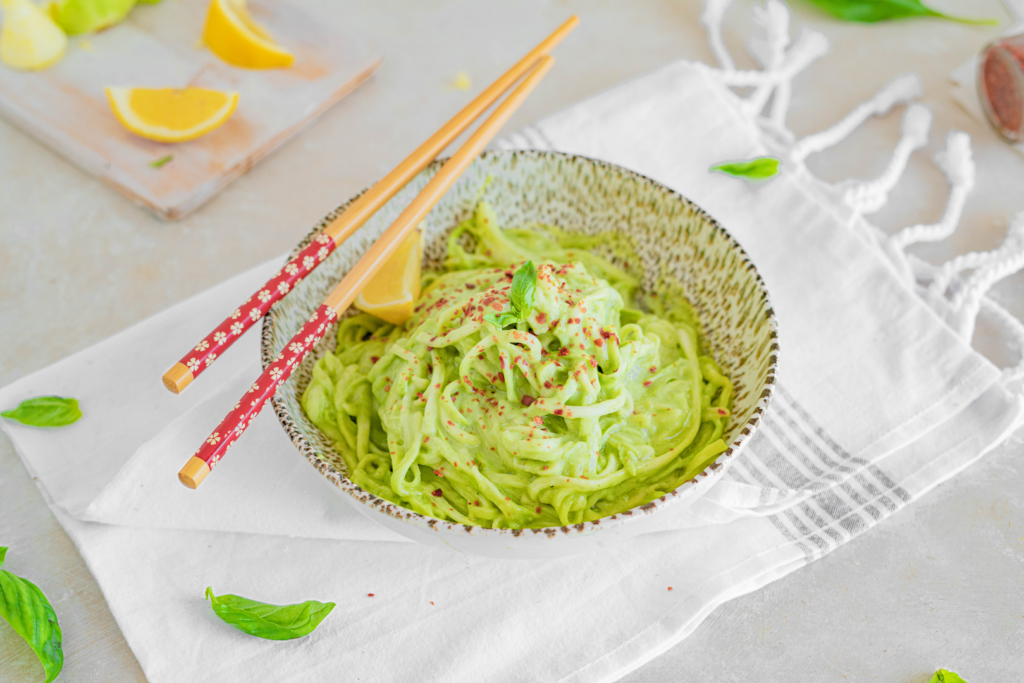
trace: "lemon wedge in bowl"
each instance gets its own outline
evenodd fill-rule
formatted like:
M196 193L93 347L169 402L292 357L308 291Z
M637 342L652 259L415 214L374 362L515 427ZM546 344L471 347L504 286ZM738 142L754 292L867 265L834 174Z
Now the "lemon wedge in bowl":
M60 60L67 46L67 37L49 14L30 0L1 0L0 5L3 9L3 25L0 34L0 61L13 68L24 70L37 70L46 68Z
M236 66L256 69L279 68L288 68L295 62L294 55L276 43L270 33L252 18L247 7L246 0L211 0L207 13L203 33L203 42L219 57L226 62Z
M413 230L355 300L354 304L358 309L395 325L403 324L412 316L415 303L421 293L421 272L422 250L421 238L419 230Z
M223 125L233 113L238 103L238 93L195 88L175 89L171 88L157 89L118 87L109 87L106 91L113 112L123 126L136 135L152 140L163 142L183 142L200 137Z

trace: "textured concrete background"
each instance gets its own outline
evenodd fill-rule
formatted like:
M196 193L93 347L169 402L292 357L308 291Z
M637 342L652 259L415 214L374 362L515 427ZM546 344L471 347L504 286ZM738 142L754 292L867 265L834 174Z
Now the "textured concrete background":
M47 365L271 256L286 251L327 211L381 176L479 90L572 11L582 15L582 24L557 52L557 67L515 117L509 131L603 89L682 57L710 61L698 0L335 0L315 8L367 33L379 46L385 61L372 81L185 221L163 224L0 120L0 386ZM923 683L938 665L957 670L972 682L1019 680L1024 666L1024 442L1019 435L970 470L825 559L715 611L691 637L623 679L627 681L875 681ZM814 26L832 38L833 52L796 80L790 124L801 135L829 125L899 72L917 71L936 119L929 148L915 154L889 205L875 219L886 230L939 219L948 190L944 175L930 162L952 127L972 134L979 179L957 236L916 252L936 262L971 249L991 249L1001 240L1011 213L1024 209L1024 161L963 112L949 97L948 74L997 31L925 19L869 26L836 22L801 0L790 0L796 21ZM125 683L145 680L84 563L48 509L7 439L0 436L0 545L12 546L6 567L37 582L53 601L64 629L66 665L60 681ZM899 114L870 122L841 146L811 158L809 167L827 180L874 176L882 170L898 137ZM6 623L0 623L0 682L42 681L42 669ZM743 65L753 0L737 0L727 19L727 42ZM1008 18L998 0L932 0L931 5L960 13ZM1017 315L1024 318L1024 273L998 286L995 296ZM474 81L470 93L445 88L460 69ZM977 342L990 352L997 346L982 328Z

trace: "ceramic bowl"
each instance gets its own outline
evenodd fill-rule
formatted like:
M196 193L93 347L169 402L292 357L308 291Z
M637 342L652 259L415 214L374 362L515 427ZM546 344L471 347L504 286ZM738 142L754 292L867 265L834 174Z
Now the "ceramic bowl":
M443 262L447 234L470 214L481 197L492 203L501 225L511 227L540 223L589 234L615 230L627 234L637 254L627 263L609 250L603 255L642 278L642 288L655 292L666 284L677 284L695 307L704 326L703 335L714 356L735 384L734 408L725 439L731 446L697 477L659 499L620 514L574 526L521 530L479 528L433 519L381 499L359 488L347 478L343 459L328 439L308 420L299 402L316 360L335 348L335 336L329 333L278 392L272 403L281 423L298 450L356 510L392 530L417 541L480 555L515 558L550 557L586 551L643 533L672 526L673 520L717 481L748 442L771 398L778 359L776 322L763 281L739 244L709 215L681 195L637 173L592 159L544 151L487 152L476 160L423 222L425 267ZM440 167L436 162L414 179L264 318L261 353L266 368L344 275ZM345 209L346 204L325 217L297 247L296 252Z

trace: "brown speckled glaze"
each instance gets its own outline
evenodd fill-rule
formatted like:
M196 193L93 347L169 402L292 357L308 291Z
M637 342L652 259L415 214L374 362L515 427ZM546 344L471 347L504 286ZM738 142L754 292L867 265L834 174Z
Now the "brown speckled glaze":
M611 517L570 527L520 530L494 529L466 526L429 518L379 498L359 488L346 477L344 462L332 444L307 418L299 403L315 361L335 347L334 334L327 335L273 398L274 410L299 452L338 489L367 507L361 511L375 519L374 511L428 530L474 536L489 536L511 545L525 536L587 535L655 514L671 504L694 499L718 479L752 435L771 399L778 359L777 327L767 292L754 265L736 241L704 211L679 194L637 173L592 159L547 151L486 152L470 167L424 221L425 267L436 266L443 260L447 235L483 198L491 202L503 227L526 227L537 222L588 234L613 231L628 240L637 257L629 263L609 249L603 255L642 278L642 287L649 292L682 291L700 315L705 342L735 384L733 415L725 438L731 447L697 477L657 500ZM418 176L263 318L262 361L265 369L341 278L437 171L437 161ZM295 249L302 250L347 204L326 216Z

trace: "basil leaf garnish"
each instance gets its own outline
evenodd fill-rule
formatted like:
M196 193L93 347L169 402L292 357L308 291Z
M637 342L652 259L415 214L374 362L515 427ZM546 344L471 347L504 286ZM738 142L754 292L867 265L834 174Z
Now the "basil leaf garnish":
M510 310L504 311L499 314L485 314L483 319L501 328L526 320L534 304L537 279L536 270L532 261L528 261L514 274L510 290L509 303Z
M865 22L869 23L894 19L917 17L934 17L967 24L982 24L993 25L999 22L994 19L976 19L951 16L927 7L919 0L808 0L814 5L838 18L849 21Z
M0 412L0 416L16 420L27 425L41 427L58 427L72 424L82 417L77 400L73 398L65 398L53 396L42 396L23 401L15 409Z
M777 175L780 162L777 158L763 157L747 161L729 162L713 166L708 170L719 172L736 177L741 177L751 180L765 180Z
M8 571L0 569L0 615L26 641L36 654L46 673L45 683L49 683L58 677L63 665L62 635L55 612L46 597L35 584ZM0 546L0 565L2 565L8 548Z
M257 637L273 640L289 640L307 635L317 628L320 623L335 607L335 603L325 603L310 601L292 605L272 605L234 595L215 596L209 586L206 590L206 598L210 600L213 611L225 622L244 632Z
M533 262L528 260L514 275L510 292L510 300L513 311L520 321L525 320L533 306L537 279L536 271Z

